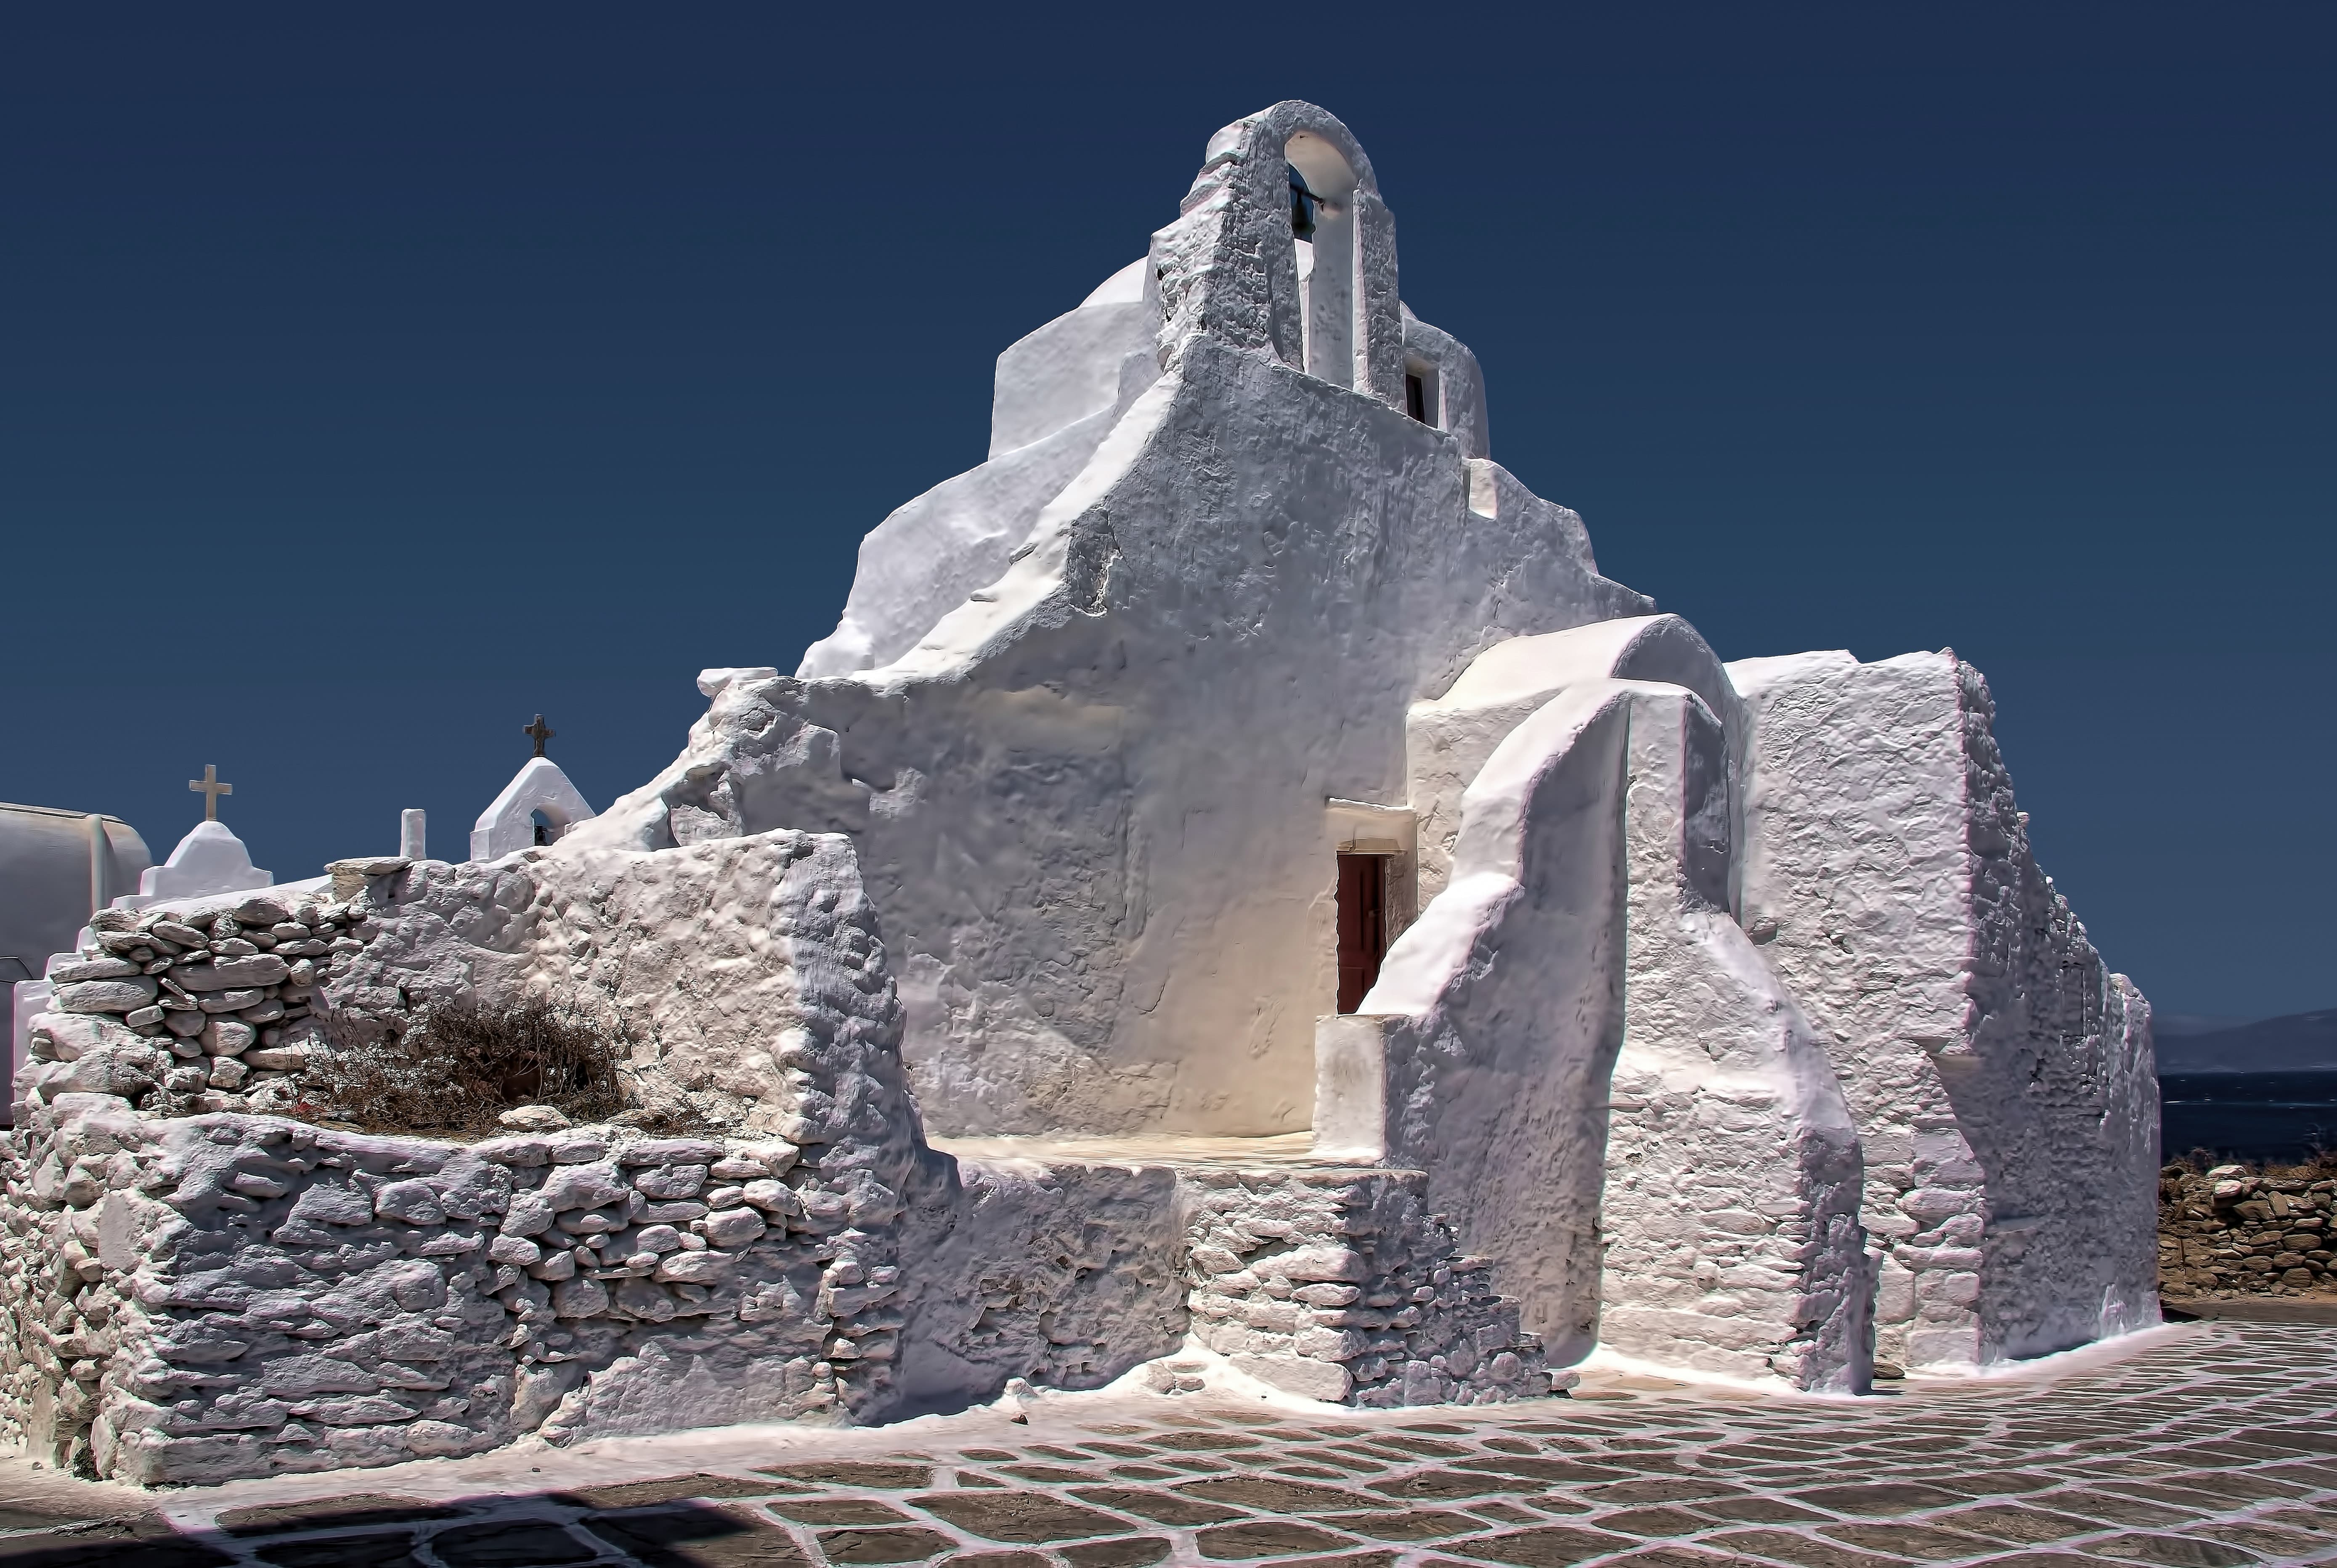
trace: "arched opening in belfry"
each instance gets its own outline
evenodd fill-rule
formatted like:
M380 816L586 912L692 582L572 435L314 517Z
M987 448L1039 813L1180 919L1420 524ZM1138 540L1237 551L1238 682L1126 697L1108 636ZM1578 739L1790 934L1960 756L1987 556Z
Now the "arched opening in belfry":
M1354 207L1356 176L1346 160L1328 140L1312 131L1294 133L1284 146L1290 184L1292 225L1297 255L1305 371L1340 385L1354 385L1354 346L1356 341L1355 233Z
M1286 165L1291 201L1291 222L1295 239L1311 243L1315 234L1315 215L1321 200L1305 183L1304 175L1294 166Z
M533 843L537 846L547 846L553 842L559 833L559 827L543 809L536 809L531 813Z

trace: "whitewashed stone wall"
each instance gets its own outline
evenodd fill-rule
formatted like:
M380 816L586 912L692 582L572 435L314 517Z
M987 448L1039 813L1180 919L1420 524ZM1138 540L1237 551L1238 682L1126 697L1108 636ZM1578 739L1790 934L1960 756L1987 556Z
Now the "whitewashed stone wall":
M484 1451L532 1432L552 1443L758 1419L881 1421L989 1398L1012 1377L1057 1388L1096 1387L1184 1343L1198 1260L1243 1249L1248 1279L1208 1277L1208 1300L1299 1299L1309 1319L1277 1347L1247 1343L1247 1364L1329 1398L1385 1404L1540 1392L1538 1353L1481 1261L1459 1258L1415 1172L1199 1179L1168 1165L962 1164L927 1146L898 1062L900 1008L843 839L777 833L660 852L554 862L534 852L484 867L383 861L344 866L346 936L330 990L340 1049L396 1033L433 1003L462 996L493 1003L548 988L643 1025L633 1078L645 1101L729 1118L728 1135L655 1137L621 1126L464 1142L369 1135L229 1110L175 1115L114 1093L41 1086L0 1151L0 1375L11 1398L4 1435L60 1466L148 1485L191 1483ZM1291 1281L1302 1252L1339 1275ZM720 1076L760 1052L763 1078Z
M1364 1010L1382 1017L1387 1156L1424 1168L1469 1246L1501 1261L1525 1301L1525 1323L1575 1358L1597 1343L1683 1366L1833 1390L1863 1386L1873 1287L1857 1220L1859 1151L1841 1087L1808 1026L1730 916L1732 770L1723 722L1687 687L1603 676L1641 639L1596 628L1504 659L1512 677L1475 682L1482 700L1448 701L1413 728L1442 742L1426 775L1446 777L1456 755L1495 741L1462 791L1446 888L1394 946Z
M940 1132L1279 1134L1308 1125L1314 1018L1335 1007L1334 866L1324 844L1326 802L1403 803L1405 708L1444 689L1475 654L1503 639L1646 610L1647 600L1598 574L1579 518L1537 497L1484 457L1482 402L1466 350L1402 316L1389 216L1352 136L1322 110L1287 103L1221 131L1179 219L1154 237L1150 289L1135 303L1154 322L1157 377L1121 403L1121 337L1100 332L1091 356L1066 355L1090 404L1113 386L1110 430L1017 538L955 545L967 528L885 525L865 543L846 623L789 678L771 669L709 671L709 710L675 765L553 848L560 856L598 845L642 851L788 828L851 833L892 946L909 1016L906 1052L920 1099ZM1339 176L1347 250L1315 245L1305 292L1289 222L1286 156ZM1439 430L1403 413L1404 355L1434 355L1458 428ZM1328 310L1341 276L1353 310Z
M463 1144L334 1133L276 1118L217 1115L145 1121L103 1096L70 1096L43 1107L5 1162L9 1232L0 1290L21 1330L1 1357L22 1422L15 1435L46 1457L142 1483L192 1482L484 1450L533 1430L553 1442L743 1420L837 1417L885 1406L906 1294L894 1239L901 1201L846 1148L698 1139L614 1141L601 1129ZM1057 1281L1056 1307L1080 1293L1079 1281Z
M836 631L809 647L797 673L806 677L831 676L891 664L945 616L1004 571L1043 507L1078 476L1129 406L1159 375L1154 348L1159 314L1149 264L1140 258L1094 291L1082 304L1011 345L997 359L989 459L896 509L862 540L856 576Z
M1674 1364L1738 1376L1775 1376L1801 1388L1843 1392L1863 1389L1870 1376L1873 1289L1858 1219L1862 1156L1842 1086L1790 990L1768 970L1729 912L1728 752L1718 718L1684 687L1644 687L1630 691L1629 780L1623 807L1628 891L1625 1038L1613 1072L1601 1223L1607 1244L1599 1338L1618 1349Z
M844 618L800 667L706 670L707 712L672 767L552 845L458 866L398 858L336 865L331 895L288 889L101 916L90 950L57 969L0 1158L0 1362L21 1439L54 1462L144 1483L198 1481L751 1419L885 1421L987 1398L1010 1378L1092 1388L1197 1336L1292 1393L1369 1407L1518 1398L1599 1342L1658 1362L1839 1392L1864 1385L1879 1313L1884 1358L1943 1369L2058 1349L2150 1320L2154 1088L2146 1004L2103 965L2030 855L1977 675L1945 655L1859 666L1842 654L1723 666L1690 627L1598 573L1582 523L1492 463L1476 360L1398 298L1393 221L1354 138L1320 109L1288 102L1226 128L1151 254L1000 356L989 462L899 509L867 537ZM315 1051L372 1049L450 1002L537 998L584 1014L623 1045L619 1125L482 1143L362 1136L257 1112L307 1111ZM1315 1125L1325 1164L1302 1168L953 1159L926 1144L919 1105L945 1132L1274 1134ZM1392 826L1401 934L1361 1017L1326 1019L1335 994L1333 845L1360 820ZM1311 244L1290 234L1286 164L1326 200ZM1404 375L1423 378L1427 421L1405 414Z
M1972 1149L1947 1122L1899 1144L1855 1114L1843 1085L1869 1069L1827 1043L1745 914L1752 725L1730 675L1690 627L1598 574L1579 518L1534 496L1489 460L1482 382L1465 346L1409 316L1397 297L1393 221L1354 139L1322 110L1288 102L1225 128L1149 258L1001 356L990 464L907 505L868 537L845 619L789 678L772 667L706 671L709 709L674 765L553 851L558 858L691 849L790 828L850 835L897 957L911 1082L944 1132L1271 1134L1315 1123L1340 1154L1421 1167L1469 1247L1500 1260L1530 1329L1579 1355L1597 1339L1648 1357L1826 1389L1863 1384L1876 1290L1892 1322L1913 1320L1915 1261L1931 1269L1927 1324L1978 1310L1959 1207L1876 1262L1861 1226L1862 1135L1883 1170L1925 1161L1925 1193L1966 1192ZM1409 810L1416 823L1419 920L1397 941L1368 1009L1384 1023L1333 1022L1335 895L1323 824L1354 805ZM1976 928L2013 969L2070 945L1998 922ZM1328 200L1311 245L1290 235L1286 165ZM2060 1309L2031 1302L2004 1347L2069 1341ZM2004 1270L2052 1271L2055 1248L2018 1264L2028 1215L1992 1222ZM2096 1008L2127 1060L2139 1003L2111 985ZM1435 387L1427 424L1400 413L1407 371ZM2000 1095L2019 1079L2018 1051L1976 1070ZM2127 1178L2124 1133L2087 1145ZM2113 1251L2147 1233L2119 1208ZM1471 802L1487 822L1463 868ZM2124 1105L2139 1079L2111 1066ZM1861 1105L1892 1090L1855 1082Z
M893 1223L928 1162L899 1074L899 1008L846 842L788 833L640 866L601 864L601 880L547 891L519 859L493 869L382 862L359 897L335 999L350 1039L409 1027L416 1008L456 994L507 1001L535 982L538 943L553 943L572 984L615 1011L651 982L685 993L667 1008L647 1008L647 1059L632 1064L650 1097L700 1095L751 1140L650 1140L602 1131L474 1144L367 1137L273 1118L136 1111L126 1096L38 1087L8 1148L6 1291L17 1331L4 1358L29 1441L57 1458L150 1483L324 1467L493 1446L524 1430L561 1438L883 1405L898 1342ZM766 1055L752 1084L719 1080L708 1053L735 1067L748 1033ZM708 875L753 908L719 907L704 942ZM739 983L711 998L692 985L725 969Z
M1239 1369L1294 1394L1365 1407L1491 1403L1545 1395L1550 1388L1540 1339L1520 1328L1518 1300L1496 1290L1491 1261L1461 1254L1447 1217L1428 1209L1428 1178L1418 1171L1331 1167L1303 1170L1194 1170L1185 1173L1183 1202L1189 1214L1189 1301L1195 1334Z
M622 997L639 965L675 964L702 978L706 955L656 948L687 903L693 866L762 900L761 943L782 946L787 961L729 1001L756 1007L784 1096L740 1096L750 1136L656 1138L610 1127L472 1144L340 1133L277 1117L138 1112L121 1096L67 1091L34 1098L25 1125L0 1146L0 1305L13 1331L0 1344L19 1439L54 1462L143 1483L190 1482L485 1450L532 1430L554 1442L751 1419L879 1419L987 1397L1010 1377L1090 1387L1181 1342L1184 1310L1174 1184L1165 1173L1083 1173L1069 1183L957 1165L927 1149L898 1074L898 1008L842 842L781 835L669 858L656 872L597 882L598 947L562 950ZM517 962L489 972L527 879L420 866L386 871L366 896L383 905L361 960L385 1009L403 983L409 1006L435 985L495 992L527 973Z
M1102 1386L1138 1363L1176 1351L1187 1332L1183 1261L1189 1244L1180 1213L1178 1172L1162 1165L963 1160L927 1154L900 1225L900 1253L916 1288L904 1294L901 1351L891 1397L859 1417L889 1419L957 1408L992 1398L1013 1376L1042 1388L1086 1388Z
M2156 1320L2153 1213L2157 1107L2147 1005L2126 977L2109 973L2065 901L2037 866L1992 729L1993 704L1980 673L1950 654L1914 654L1866 665L1836 651L1731 664L1750 711L1743 918L1760 951L1801 1001L1839 1070L1866 1149L1864 1222L1882 1248L1877 1356L1903 1365L1945 1369L2059 1349Z
M1742 706L1717 657L1687 621L1675 615L1624 617L1560 632L1513 638L1485 650L1440 697L1413 705L1407 716L1408 800L1419 823L1419 896L1423 903L1440 893L1450 879L1452 850L1462 828L1464 794L1505 737L1558 693L1589 680L1618 679L1672 685L1693 692L1719 720L1735 755L1743 726Z
M547 997L599 1021L626 1048L620 1070L628 1104L647 1119L792 1136L853 1135L907 1144L914 1122L894 1049L901 1021L890 970L850 843L838 836L778 832L657 854L611 852L561 857L538 849L488 863L398 862L367 883L365 940L337 967L325 990L338 1036L360 1041L406 1030L433 1005Z
M1627 876L1619 800L1628 734L1628 709L1606 691L1549 701L1498 745L1470 787L1467 822L1446 852L1452 881L1392 949L1364 1008L1384 1030L1370 1076L1383 1084L1383 1122L1373 1148L1389 1162L1429 1172L1432 1190L1470 1250L1502 1260L1504 1278L1524 1300L1523 1325L1548 1339L1559 1360L1577 1360L1596 1344L1601 1264L1599 1210L1608 1135L1608 1086L1623 1037Z

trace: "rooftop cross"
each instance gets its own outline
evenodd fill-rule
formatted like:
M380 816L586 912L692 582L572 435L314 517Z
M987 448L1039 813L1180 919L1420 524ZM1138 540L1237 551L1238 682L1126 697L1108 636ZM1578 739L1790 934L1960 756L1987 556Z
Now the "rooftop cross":
M533 724L523 727L523 733L533 736L534 744L533 756L537 757L545 757L545 743L556 735L556 732L546 726L543 715L539 714L534 716Z
M204 794L206 798L206 821L217 821L218 796L232 794L232 785L217 780L215 765L206 764L201 781L189 780L188 784L190 791Z

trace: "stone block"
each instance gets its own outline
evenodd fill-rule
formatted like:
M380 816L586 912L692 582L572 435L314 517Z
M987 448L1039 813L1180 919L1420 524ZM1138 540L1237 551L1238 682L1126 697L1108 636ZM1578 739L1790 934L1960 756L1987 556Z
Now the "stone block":
M251 1026L238 1019L223 1018L208 1018L199 1034L205 1052L217 1057L232 1057L241 1055L251 1047L258 1035Z
M407 1447L416 1455L425 1457L443 1457L459 1455L483 1445L483 1435L474 1429L441 1420L425 1419L414 1421L406 1430L405 1440Z
M1345 1401L1353 1386L1352 1378L1345 1365L1292 1355L1237 1354L1228 1358L1228 1363L1235 1370L1288 1393L1329 1403Z
M170 970L171 979L185 989L197 993L263 988L282 983L288 977L289 967L284 959L271 953L219 959L210 964L184 965Z
M56 987L51 1004L63 1012L88 1014L122 1014L150 1005L159 992L158 982L151 977L136 976L128 978L90 980Z
M436 1190L427 1181L411 1180L385 1184L374 1193L374 1208L377 1218L400 1221L410 1224L429 1226L443 1223L446 1218Z
M1257 1262L1253 1266L1262 1273L1277 1274L1295 1281L1358 1281L1369 1277L1363 1255L1349 1248L1327 1245L1300 1248L1293 1252Z
M611 1304L608 1291L601 1282L586 1278L574 1278L559 1282L552 1289L551 1303L553 1315L560 1318L580 1319L598 1316L607 1312Z
M1301 1329L1295 1337L1294 1349L1299 1356L1331 1361L1348 1361L1363 1355L1369 1344L1364 1335L1351 1329L1341 1329L1317 1326Z
M653 1277L660 1282L682 1282L710 1285L719 1282L728 1276L734 1261L729 1255L710 1251L684 1251L668 1254L660 1261Z
M125 959L109 957L79 959L52 966L45 978L54 986L60 987L96 980L138 977L142 972L139 965Z

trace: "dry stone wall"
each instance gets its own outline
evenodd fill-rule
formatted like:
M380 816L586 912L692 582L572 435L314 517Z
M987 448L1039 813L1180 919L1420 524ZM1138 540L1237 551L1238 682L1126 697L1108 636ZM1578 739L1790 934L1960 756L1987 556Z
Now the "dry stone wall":
M170 1114L289 1109L299 1100L299 1075L316 1041L320 987L332 966L361 949L362 906L274 893L230 895L136 911L108 909L93 917L91 942L73 959L51 966L52 1009L32 1019L27 1058L15 1076L15 1096L19 1119L28 1104L77 1092L117 1095L141 1109Z
M1168 1165L962 1164L928 1147L900 1066L901 1009L846 840L777 832L650 854L523 855L484 867L386 861L345 867L338 902L284 904L281 895L107 925L83 974L70 968L0 1165L0 1375L11 1398L3 1432L59 1466L143 1484L192 1483L486 1451L532 1434L550 1443L752 1420L880 1421L983 1400L1016 1377L1055 1388L1096 1387L1183 1345L1193 1309L1243 1365L1296 1391L1365 1405L1490 1400L1545 1390L1538 1343L1427 1204L1419 1172L1194 1173ZM310 1049L365 1050L448 999L506 1000L549 993L638 1027L628 1068L640 1108L696 1115L710 1131L677 1138L616 1125L479 1141L369 1135L249 1109L301 1100L289 1064L267 1098L169 1076L211 1037L240 1046L217 1060L286 1047L259 1031L299 1027Z
M2202 1174L2176 1164L2163 1169L2160 1183L2159 1281L2167 1295L2213 1298L2247 1295L2325 1293L2337 1290L2337 1253L2332 1251L2331 1233L2337 1213L2337 1180L2304 1174L2253 1173L2239 1165L2219 1166Z
M23 1122L0 1147L0 1304L15 1331L0 1343L19 1438L60 1464L145 1483L191 1482L482 1450L533 1431L551 1442L755 1419L885 1419L910 1398L895 1388L903 1329L922 1290L955 1301L997 1245L934 1248L931 1225L916 1230L924 1269L903 1278L903 1213L965 1211L970 1233L1065 1242L1076 1265L1022 1270L973 1327L934 1334L968 1369L940 1394L963 1403L1019 1375L1075 1387L1108 1378L1183 1333L1165 1183L1150 1232L1123 1223L1129 1196L983 1177L964 1183L927 1147L899 1070L900 1008L848 842L785 832L655 857L604 855L549 876L527 855L485 868L384 862L362 869L356 904L335 905L345 936L330 989L337 1048L362 1049L449 996L506 1000L545 980L612 1010L636 1001L649 1024L631 1066L642 1096L733 1123L726 1135L659 1139L625 1126L465 1143L353 1133L172 1099L169 1078L115 1066L182 1037L151 1018L71 1013L44 1037L111 1031L29 1076ZM113 930L124 967L182 959L200 972L255 955L195 950L169 927ZM167 978L141 969L137 996L66 992L70 1003L144 999ZM1115 1324L1149 1290L1156 1327L1128 1337ZM744 1060L751 1082L712 1076L722 1053ZM102 1082L63 1074L93 1055L109 1066Z
M73 1096L42 1105L5 1158L7 1227L0 1295L21 1330L2 1362L22 1423L13 1435L52 1461L150 1485L326 1468L489 1449L533 1429L553 1440L721 1421L840 1413L881 1393L898 1319L885 1305L900 1289L888 1234L897 1201L860 1170L779 1141L612 1140L600 1130L463 1144L337 1133L279 1118L222 1115L146 1120L111 1096Z
M116 1094L140 1111L168 1115L254 1112L330 1117L305 1069L327 1049L361 1050L415 1029L438 1004L552 998L595 1021L621 1043L622 1088L636 1122L813 1140L854 1135L903 1156L915 1136L915 1115L897 1064L901 1010L850 842L841 836L775 832L654 855L610 852L553 859L538 851L482 865L386 859L336 865L334 901L272 892L99 914L89 950L53 969L54 1008L32 1020L29 1057L15 1085L18 1105L71 1093Z
M144 1117L114 1096L70 1095L42 1104L0 1154L0 1307L18 1329L0 1351L9 1400L0 1433L59 1466L152 1485L369 1465L494 1449L532 1432L551 1443L754 1420L876 1421L988 1398L1013 1376L1066 1388L1095 1387L1183 1340L1173 1181L1159 1170L1039 1182L927 1156L907 1171L906 1193L878 1177L860 1144L643 1136L625 1129L590 1128L468 1144L339 1133L282 1118L231 1115Z
M1193 1329L1199 1340L1260 1380L1309 1398L1373 1408L1443 1403L1486 1404L1546 1394L1550 1388L1539 1338L1519 1328L1519 1301L1493 1290L1490 1261L1460 1254L1448 1219L1429 1210L1425 1173L1376 1168L1285 1170L1190 1170L1184 1174Z

